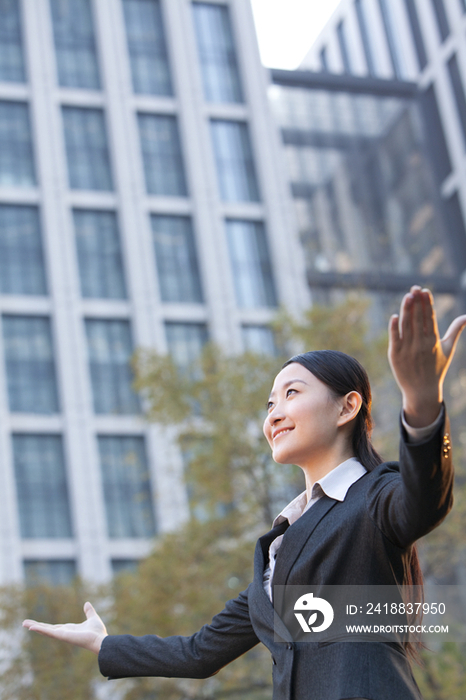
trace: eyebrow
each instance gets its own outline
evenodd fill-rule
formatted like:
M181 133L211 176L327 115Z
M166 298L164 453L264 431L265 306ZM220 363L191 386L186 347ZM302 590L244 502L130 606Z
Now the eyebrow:
M292 384L298 382L307 385L307 381L306 383L304 380L296 378L297 379L292 379L288 381L283 385L283 389L289 388L288 387ZM275 392L273 391L272 391L269 396L269 400L274 396Z

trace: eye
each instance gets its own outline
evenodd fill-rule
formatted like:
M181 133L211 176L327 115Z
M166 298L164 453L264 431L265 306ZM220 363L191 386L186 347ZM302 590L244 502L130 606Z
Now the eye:
M274 405L273 402L269 401L266 404L266 410L269 411L273 408Z
M286 397L288 397L289 396L291 392L296 393L297 393L297 390L293 388L289 388L286 393Z

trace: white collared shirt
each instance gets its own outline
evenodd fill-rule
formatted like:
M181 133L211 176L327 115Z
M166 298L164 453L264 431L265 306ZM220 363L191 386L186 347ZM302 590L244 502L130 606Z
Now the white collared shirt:
M300 494L283 509L273 522L273 528L288 519L290 526L295 522L324 495L340 502L344 501L349 488L366 473L366 469L356 458L352 457L339 465L313 484L311 495L308 501L306 491ZM421 428L414 428L408 425L402 412L401 419L407 434L408 442L413 443L420 442L429 438L436 430L444 418L444 408L442 407L439 416L431 425ZM280 535L270 543L269 552L269 561L264 570L263 579L263 587L270 600L272 600L272 590L271 586L277 554L282 542L284 535Z

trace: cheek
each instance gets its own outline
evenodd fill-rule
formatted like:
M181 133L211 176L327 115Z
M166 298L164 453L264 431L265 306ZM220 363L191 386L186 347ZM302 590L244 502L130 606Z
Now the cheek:
M271 426L268 420L268 418L266 418L263 425L263 431L264 435L269 443L271 443Z

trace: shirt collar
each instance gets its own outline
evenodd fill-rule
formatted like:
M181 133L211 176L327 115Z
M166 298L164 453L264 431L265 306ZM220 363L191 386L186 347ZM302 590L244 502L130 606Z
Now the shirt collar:
M321 491L330 498L343 502L350 487L368 471L356 458L352 457L342 463L314 483L311 498L308 500L306 491L300 494L287 505L275 519L273 523L274 527L285 520L289 521L290 525L296 521L320 494L318 493Z

